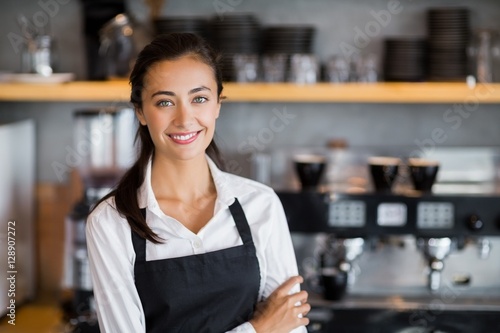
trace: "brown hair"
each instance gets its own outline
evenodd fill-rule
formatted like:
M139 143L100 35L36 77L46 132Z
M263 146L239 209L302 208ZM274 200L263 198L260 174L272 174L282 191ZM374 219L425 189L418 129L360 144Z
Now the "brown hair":
M221 69L219 63L219 57L206 41L196 35L188 33L174 33L158 36L140 52L130 76L131 92L130 101L136 110L142 109L142 91L144 84L144 77L153 64L167 60L175 60L188 55L196 58L212 68L217 85L217 93L220 98L223 89ZM95 206L113 196L115 197L116 207L121 216L126 217L132 230L144 238L154 243L161 243L161 239L147 224L140 210L137 199L137 191L144 181L147 165L154 151L154 145L147 126L139 125L136 137L140 144L140 152L137 160L118 183L116 188L99 201ZM223 166L222 159L218 148L213 139L205 151L219 167Z

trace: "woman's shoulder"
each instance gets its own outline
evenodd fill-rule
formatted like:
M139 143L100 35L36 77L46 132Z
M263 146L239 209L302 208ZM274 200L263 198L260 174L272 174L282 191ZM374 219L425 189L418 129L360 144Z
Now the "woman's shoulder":
M225 173L227 179L231 186L252 192L259 195L274 197L276 196L274 189L269 186L251 179L237 175L229 173Z
M119 212L116 208L115 202L115 198L116 197L112 196L98 203L91 211L87 219L87 224L89 224L95 228L114 228L118 227L129 226L125 219L121 216Z
M265 214L270 211L274 211L277 209L282 209L281 201L280 200L274 189L269 186L248 178L232 174L228 174L226 184L229 185L229 191L225 193L227 195L238 198L241 204L245 206Z
M89 214L88 218L97 218L103 214L104 213L111 211L116 211L115 200L115 196L111 196L106 199L97 203L91 210L90 214Z
M121 263L125 260L127 265L133 265L134 252L132 243L131 230L126 219L122 217L115 207L115 202L114 197L110 197L98 203L96 207L92 210L87 218L85 233L88 250L91 255L95 257L104 256L108 258L112 258Z

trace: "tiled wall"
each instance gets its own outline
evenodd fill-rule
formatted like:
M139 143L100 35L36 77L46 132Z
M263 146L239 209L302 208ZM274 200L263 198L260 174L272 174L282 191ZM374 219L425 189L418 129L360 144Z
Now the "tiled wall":
M444 128L448 139L441 145L499 145L500 106L496 105L478 105L456 130L442 118L451 105L362 104L244 103L233 104L227 103L223 107L217 130L220 144L223 150L231 156L249 152L253 150L267 150L291 145L310 146L323 146L329 138L345 138L351 146L374 145L400 145L411 146L429 137L434 128ZM200 0L182 1L166 1L164 15L216 15L216 5L233 3L232 7L223 7L230 10L256 13L262 24L297 23L314 24L318 29L315 45L315 51L322 61L339 51L342 42L355 46L357 28L362 30L377 20L374 15L397 3L402 11L390 16L390 22L380 26L380 30L361 51L380 54L382 37L387 36L420 36L425 34L425 8L446 5L465 5L472 9L472 27L490 27L500 31L500 4L495 0L468 1L464 0L442 0L438 1L394 0L276 0L204 1ZM0 122L30 117L36 120L38 132L38 180L58 182L57 177L50 164L55 161L63 162L67 153L67 147L73 144L71 111L79 108L106 104L58 103L0 103ZM58 3L58 11L51 19L50 29L58 42L58 51L60 55L60 71L75 72L80 79L85 78L84 52L80 13L81 3L76 0L41 0L42 3ZM19 58L8 38L9 33L20 33L15 16L21 12L31 18L43 9L38 1L33 0L28 3L2 1L0 15L0 70L19 70ZM279 114L284 118L284 126L282 131L266 136L268 123ZM147 18L147 11L142 0L128 0L129 8L141 19ZM252 137L258 138L258 145L249 145ZM246 166L241 172L247 174Z

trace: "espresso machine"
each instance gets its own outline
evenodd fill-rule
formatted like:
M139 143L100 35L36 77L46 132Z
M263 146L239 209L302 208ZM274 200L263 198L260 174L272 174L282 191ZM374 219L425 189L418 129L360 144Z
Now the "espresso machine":
M90 333L99 332L90 273L85 234L86 220L94 204L111 190L123 174L135 161L136 153L134 145L134 138L137 126L133 109L114 107L112 108L98 108L78 110L74 113L74 146L71 151L74 152L75 170L83 186L83 192L80 200L76 203L65 221L65 245L63 283L64 294L67 295L63 301L63 313L67 324L68 332Z
M311 306L309 332L409 333L413 332L468 333L500 332L500 232L499 149L444 148L427 157L442 162L432 190L415 190L404 155L405 147L397 151L383 151L384 155L398 156L402 162L394 183L389 190L380 191L375 188L370 172L369 156L382 154L373 147L362 151L354 151L348 159L348 152L314 151L326 157L327 163L323 177L314 190L302 188L294 158L288 157L289 168L283 172L284 177L272 184L283 204L294 244L300 273L306 278L303 288L309 291ZM478 150L484 152L476 166L471 166L469 152L478 155ZM278 165L287 165L282 160ZM272 171L275 178L279 173Z

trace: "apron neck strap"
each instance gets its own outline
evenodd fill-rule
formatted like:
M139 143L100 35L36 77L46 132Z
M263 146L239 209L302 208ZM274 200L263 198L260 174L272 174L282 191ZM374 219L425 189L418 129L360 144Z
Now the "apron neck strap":
M230 211L235 222L235 224L242 240L243 244L247 245L249 244L253 244L253 240L251 234L250 228L243 210L242 207L237 198L236 197L234 203L229 206ZM136 232L132 231L132 239L134 250L136 254L136 258L135 262L137 263L146 261L146 239L139 236ZM141 213L146 220L146 208L141 209Z
M253 242L249 225L242 207L237 198L236 197L234 203L229 206L229 208L235 222L237 229L244 244L248 244Z
M132 239L134 250L136 254L136 262L145 262L146 260L146 239L140 236L134 231L132 231ZM144 218L145 221L146 219L146 208L142 208L141 213Z

